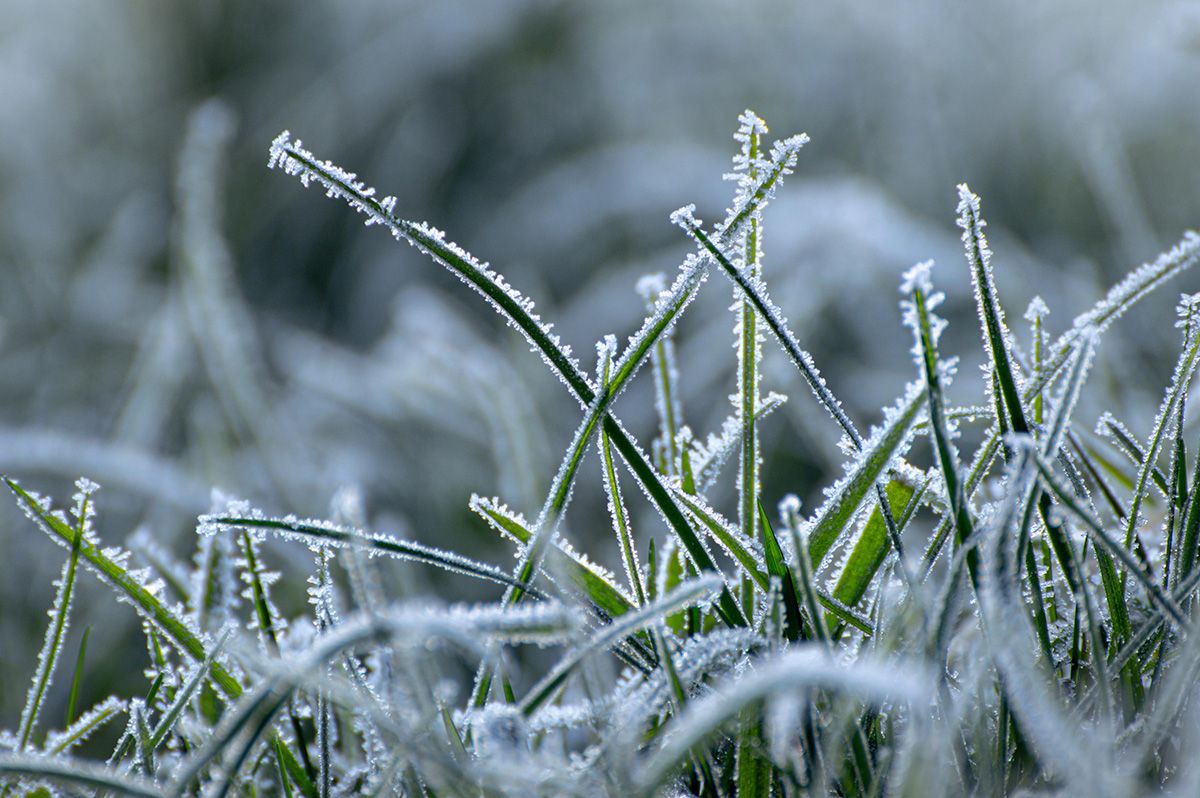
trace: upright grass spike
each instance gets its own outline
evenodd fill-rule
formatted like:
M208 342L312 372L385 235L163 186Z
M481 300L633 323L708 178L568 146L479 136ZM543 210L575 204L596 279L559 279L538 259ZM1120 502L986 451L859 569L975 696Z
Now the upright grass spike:
M963 230L962 239L971 273L971 278L983 333L993 366L993 373L999 384L1003 401L1013 432L1026 434L1030 429L1022 403L1020 378L1013 368L1012 339L997 295L991 261L992 254L984 232L985 222L981 215L979 199L964 182L957 187L959 197L958 212L958 226Z
M732 398L739 423L740 453L737 485L738 495L738 519L742 538L749 540L760 540L758 521L761 489L760 478L761 461L756 420L759 399L760 369L762 337L757 329L754 306L735 289L734 296L737 319L735 326L737 361L737 392ZM770 165L760 157L760 137L766 130L765 121L747 110L739 119L739 128L734 138L741 144L741 149L734 159L734 173L725 177L737 181L739 195L752 191L760 171ZM743 231L741 269L753 279L761 278L762 240L762 212L751 215ZM752 583L743 577L743 601L752 604L753 588ZM762 540L764 547L769 547L764 528Z

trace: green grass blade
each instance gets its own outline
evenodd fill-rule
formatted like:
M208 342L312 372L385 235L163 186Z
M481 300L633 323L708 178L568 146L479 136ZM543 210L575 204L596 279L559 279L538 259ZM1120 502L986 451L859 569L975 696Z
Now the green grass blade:
M87 644L91 629L90 624L83 631L77 656L68 701L66 716L66 724L69 726L74 722L80 688L82 683L83 671L87 648Z
M853 607L859 603L885 560L890 547L889 537L878 506L870 515L834 586L833 597L846 606ZM905 510L916 494L916 489L904 482L893 479L887 485L888 500L893 512L899 513Z
M1053 493L1061 506L1081 521L1085 529L1098 548L1103 547L1124 566L1123 577L1131 573L1146 590L1151 600L1180 628L1187 629L1190 625L1183 611L1163 589L1155 579L1143 571L1141 566L1130 552L1118 542L1112 539L1101 523L1090 514L1060 482L1050 466L1038 453L1035 462L1043 482L1049 491Z
M993 271L990 261L992 256L983 229L986 225L980 213L979 199L965 183L959 185L958 225L963 230L962 239L965 248L984 339L992 366L992 374L998 383L1011 430L1019 434L1027 434L1030 430L1018 388L1018 379L1012 368L1011 335L1006 324L1002 307L997 296Z
M208 656L205 644L179 613L162 604L146 587L142 582L100 548L98 544L84 539L79 546L79 556L101 579L126 597L138 612L156 629L168 638L179 651L194 661L201 662ZM4 481L17 497L20 505L29 517L53 540L63 545L70 545L75 538L73 530L53 514L37 499L9 477L3 476ZM212 680L227 697L235 699L242 695L243 687L220 662L214 662L211 669ZM285 764L307 798L316 798L315 789L289 749L285 745L283 749L289 760Z
M585 559L561 542L556 542L556 546L547 555L550 561L546 569L551 575L562 574L591 602L608 616L614 618L624 614L634 608L635 604L615 583L609 574ZM469 504L470 508L479 515L491 526L520 544L525 546L533 535L533 531L523 517L512 512L497 499L489 499L473 495Z
M110 696L83 713L61 732L52 732L47 737L43 751L52 756L63 754L84 741L99 728L126 710L126 703L114 696Z
M768 573L780 582L785 614L784 635L787 640L795 640L800 636L802 625L799 602L805 598L807 594L802 593L792 569L788 567L781 546L761 502L755 502L762 534L763 546ZM804 553L796 550L797 567ZM798 568L798 572L802 577L804 572Z
M922 393L914 382L893 406L885 410L883 422L863 445L853 470L835 486L831 495L818 511L810 529L810 554L814 567L819 567L835 543L840 539L853 518L857 515L872 488L883 479L892 463L905 452L911 443L913 424L922 406Z

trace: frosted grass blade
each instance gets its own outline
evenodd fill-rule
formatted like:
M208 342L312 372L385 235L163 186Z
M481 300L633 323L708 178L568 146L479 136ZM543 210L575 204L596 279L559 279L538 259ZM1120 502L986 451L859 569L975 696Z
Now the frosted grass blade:
M867 498L867 493L883 479L892 465L911 445L914 424L922 405L922 392L918 383L911 383L896 403L885 409L881 423L864 442L851 471L831 489L826 500L809 523L810 554L815 568L819 568L833 546L840 538Z
M76 503L73 513L77 524L70 531L70 554L56 583L57 590L44 641L38 656L37 665L33 681L27 694L18 729L16 752L20 753L30 746L32 734L59 658L71 608L76 571L81 549L85 536L91 537L90 521L94 514L93 495L99 486L89 480L81 479L75 483L78 491L75 497Z
M823 652L812 646L801 646L758 668L749 671L741 679L721 686L705 698L690 702L661 747L637 770L636 779L641 795L650 795L656 791L696 746L718 732L722 726L747 706L774 694L813 688L823 688L872 700L892 700L909 703L919 702L927 693L921 667L893 667L861 662L849 667L836 663Z
M370 554L390 556L431 564L445 570L511 586L517 584L505 572L500 569L457 554L387 535L372 534L315 519L303 520L291 517L275 518L228 514L211 514L200 517L199 530L202 535L212 535L226 529L254 529L272 532L283 538L309 544L316 543L341 547L356 547ZM521 588L536 596L544 598L544 594L525 583Z
M127 558L127 552L99 548L98 542L82 540L79 549L80 556L99 578L124 595L144 619L166 636L180 652L194 661L203 661L207 656L206 644L186 620L182 607L171 609L161 603L147 585L125 568L121 561ZM22 510L54 541L69 546L75 538L73 531L44 504L6 475L4 481L17 497ZM229 698L236 699L243 693L243 687L222 663L214 662L210 671L214 684ZM289 758L284 764L307 798L315 798L315 791L288 748L283 746Z
M69 726L60 732L50 732L42 751L52 756L64 754L87 739L99 728L126 710L126 703L114 696L109 696L74 720Z
M565 541L557 540L548 555L550 562L546 570L551 574L564 574L581 593L599 609L610 617L617 617L631 610L636 605L612 581L607 574L566 546ZM470 508L496 529L521 545L526 545L534 533L523 517L512 512L497 499L489 499L473 495L469 504Z
M1083 526L1097 546L1102 546L1124 566L1124 575L1134 574L1135 578L1146 590L1151 600L1182 630L1189 630L1190 624L1183 612L1170 596L1166 594L1156 580L1144 572L1141 566L1130 552L1118 542L1113 540L1100 522L1091 515L1060 482L1050 466L1041 456L1037 454L1034 461L1045 485L1055 496L1063 507L1082 522Z
M26 754L0 753L0 774L38 780L47 779L94 789L107 790L138 798L167 798L168 794L151 781L117 772L85 762L77 761L67 757L49 758Z

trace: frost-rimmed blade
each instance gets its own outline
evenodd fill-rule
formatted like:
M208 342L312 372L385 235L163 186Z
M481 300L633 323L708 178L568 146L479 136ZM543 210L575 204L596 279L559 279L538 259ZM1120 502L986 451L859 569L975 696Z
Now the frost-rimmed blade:
M900 291L910 298L903 303L905 324L913 331L915 342L912 351L922 376L923 394L927 399L931 436L958 545L962 546L973 536L974 522L971 516L966 490L961 477L957 449L953 442L953 431L945 416L945 403L942 383L952 372L938 357L937 343L947 323L931 311L942 300L942 295L934 293L931 276L932 260L915 265L905 275ZM973 584L977 585L977 553L971 549L966 556L966 564ZM956 584L956 573L951 575L951 585Z
M1085 331L1092 330L1097 337L1141 299L1167 281L1190 268L1200 260L1200 233L1190 230L1185 232L1178 243L1153 261L1145 264L1130 272L1107 292L1105 296L1091 308L1075 318L1070 329L1057 339L1050 348L1040 377L1026 388L1028 399L1055 376L1065 364L1076 341Z
M694 482L698 493L705 493L715 481L721 468L732 453L740 447L743 429L740 414L735 412L725 419L718 432L709 434L704 443L693 442L688 455L694 475ZM787 396L773 391L760 398L760 402L755 412L754 422L760 422L768 415L787 401Z
M815 646L800 646L745 673L740 679L722 685L705 697L691 702L674 724L661 747L637 770L636 779L641 795L654 794L695 747L716 733L746 706L772 695L814 688L821 688L861 697L869 701L894 701L918 705L928 694L929 679L924 678L923 668L916 664L902 666L861 661L848 666L837 661Z
M109 790L120 794L142 798L166 798L169 794L153 782L89 763L62 756L53 759L35 755L0 753L0 774L26 778L37 781L46 780L57 781L100 790Z
M86 537L79 542L79 556L99 577L125 596L140 614L169 639L185 655L198 662L206 659L208 647L180 614L163 605L144 582L119 562L127 558L127 554L116 549L100 549L98 539ZM57 515L51 512L48 503L28 492L6 475L4 481L17 497L22 510L54 541L69 548L74 540L74 531ZM241 694L241 685L221 663L214 663L212 673L214 681L226 693Z
M109 696L79 716L66 728L61 731L48 734L43 750L47 755L56 756L67 753L74 747L85 741L89 736L102 726L126 710L127 703L116 696Z
M600 610L610 617L620 616L634 608L635 604L615 583L609 574L570 547L563 539L557 539L552 550L548 554L550 561L546 570L551 574L564 574L581 593ZM472 495L469 505L470 509L479 515L491 526L520 545L527 545L534 532L524 517L511 511L498 498L488 498Z
M1030 429L1021 400L1021 382L1013 367L1013 343L997 293L991 259L992 255L984 231L987 222L981 216L979 199L964 182L958 186L958 225L962 230L962 238L968 263L983 336L1012 431L1018 433L1028 433Z
M604 489L607 497L609 511L620 548L627 580L640 606L646 603L644 584L645 579L638 561L636 545L633 539L629 514L621 490L618 472L614 464L611 439L602 426L597 437L597 445L602 460ZM665 337L661 341L655 362L658 392L658 402L665 443L668 447L667 460L674 468L677 420L681 412L678 400L671 398L677 393L670 372L673 368L673 353L666 350L664 345L670 340ZM616 345L614 336L609 336L598 346L600 383L607 389L610 385L610 373Z
M207 658L212 643L189 623L189 617L183 607L169 608L155 596L156 587L134 572L129 571L123 564L130 554L114 547L101 549L97 539L82 539L79 545L79 555L93 572L125 598L150 625L161 633L183 654L198 663ZM25 490L11 478L3 476L3 480L17 497L19 505L29 518L53 540L61 545L70 546L75 539L73 532L63 519L50 511L48 501L44 502ZM211 680L224 695L236 700L243 692L243 686L222 662L213 662L210 671ZM283 763L292 777L308 798L316 798L315 788L287 745L281 747L287 757Z
M1070 490L1062 484L1050 465L1040 454L1035 451L1034 462L1045 486L1055 497L1063 508L1081 521L1085 530L1097 546L1102 546L1124 566L1123 575L1134 574L1136 580L1147 592L1152 602L1182 630L1189 630L1190 623L1183 611L1155 579L1144 571L1141 565L1128 549L1112 538L1101 522L1079 503Z
M466 650L482 655L489 640L511 643L544 645L562 642L577 631L582 619L576 610L558 603L544 602L518 607L493 604L447 608L423 603L394 607L373 615L359 614L347 618L338 628L318 638L300 657L277 663L226 712L210 739L180 766L172 784L171 794L180 794L216 759L222 756L225 784L240 770L254 744L273 716L285 705L293 692L321 679L320 672L346 649L371 641L388 642L422 648L434 637L453 641ZM226 752L232 750L236 741L236 756L225 757Z
M1175 410L1185 398L1186 393L1200 363L1200 319L1196 318L1200 310L1200 294L1190 295L1184 294L1177 310L1181 320L1176 324L1184 329L1183 344L1172 377L1172 381L1160 404L1137 476L1126 521L1124 545L1127 550L1133 545L1140 519L1141 506L1149 487L1148 483L1165 438L1170 435L1172 426L1176 419Z
M99 486L89 480L80 478L76 483L75 527L71 529L70 554L56 583L56 593L43 645L39 652L36 670L26 700L18 728L17 753L23 752L30 744L33 731L60 656L71 608L76 572L81 546L85 537L94 537L91 527L91 520L94 515L93 495Z
M839 401L831 392L811 356L799 343L795 335L790 329L782 312L770 298L760 276L747 274L723 251L719 236L715 241L703 229L690 207L676 211L672 218L702 249L712 261L716 262L741 291L766 325L779 341L790 358L800 371L818 401L838 424L846 435L857 444L861 444L861 437Z
M724 581L718 576L712 574L685 581L669 593L617 619L612 623L596 631L581 645L568 652L530 691L520 704L520 711L527 716L533 714L554 695L572 673L589 654L606 649L622 638L648 626L662 621L665 616L684 607L708 600L724 588Z
M885 408L881 422L863 443L857 458L846 475L828 490L826 500L807 523L810 545L810 555L815 568L820 568L826 556L862 507L869 491L880 482L889 469L912 443L914 423L922 406L923 392L919 383L908 384L903 395L892 405Z
M890 547L887 531L881 514L878 507L871 512L838 577L832 594L833 598L848 607L854 607L861 601L872 581L885 560ZM928 486L927 480L919 491L904 481L891 479L886 488L889 503L896 518L898 531L903 532L916 507Z
M673 486L677 499L687 510L739 564L743 570L765 593L769 588L770 580L760 545L742 538L738 530L700 496L685 493L679 486ZM824 608L842 621L858 629L868 636L873 635L874 630L870 620L818 587L818 598Z
M328 545L338 547L354 547L373 555L389 556L431 564L446 570L509 586L518 584L501 569L461 555L388 535L369 533L318 519L301 519L290 516L275 518L250 514L240 515L218 513L200 516L198 530L201 535L212 535L225 530L251 529L274 533L283 538L310 545ZM521 584L522 589L538 597L545 597L542 592L527 584Z
M612 387L602 396L549 328L533 311L533 302L509 286L504 279L460 247L445 240L444 233L426 225L404 221L394 216L395 197L375 198L375 193L353 175L328 161L319 161L285 131L272 142L268 165L298 176L306 187L313 179L325 186L328 196L344 198L352 208L367 215L367 225L379 224L388 228L396 238L407 241L471 285L520 331L569 388L589 414L579 429L589 434L594 428L590 417L605 414L602 423L638 481L682 541L700 570L717 570L698 544L685 519L644 454L606 411L611 400L644 359L655 339L670 328L675 314L683 311L703 275L689 260L667 296L660 296L655 311L632 338L616 367ZM723 230L734 235L751 213L769 201L781 176L789 172L804 141L798 138L779 145L773 153L773 165L751 196L731 214ZM731 595L722 596L719 611L727 624L746 623ZM551 493L566 496L569 480L561 481ZM587 443L587 436L578 436L571 449L582 449ZM564 462L575 459L569 453Z

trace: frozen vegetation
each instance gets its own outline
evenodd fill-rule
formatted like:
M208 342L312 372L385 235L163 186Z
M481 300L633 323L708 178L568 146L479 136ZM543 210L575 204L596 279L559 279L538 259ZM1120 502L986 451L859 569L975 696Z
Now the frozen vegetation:
M690 205L670 215L693 246L674 276L642 280L646 319L621 346L612 334L597 341L595 369L575 358L527 296L437 228L397 216L396 202L282 132L269 146L268 166L319 188L459 278L499 312L576 402L580 421L532 522L497 498L470 497L469 507L508 544L516 560L509 567L365 526L366 508L353 490L334 495L328 519L273 515L218 492L196 524L193 554L181 560L143 534L124 547L106 544L96 529L98 485L81 477L69 512L5 477L19 507L66 555L23 710L0 740L4 795L41 791L174 795L685 795L689 796L1195 793L1200 767L1188 753L1200 739L1200 655L1191 609L1200 583L1200 457L1188 451L1187 404L1200 356L1200 295L1182 294L1175 310L1178 360L1154 416L1125 423L1107 412L1095 430L1077 414L1109 327L1141 300L1200 260L1200 235L1188 231L1172 249L1128 274L1054 337L1043 299L1032 300L1020 331L1007 323L980 200L964 183L958 189L963 261L973 289L985 374L972 405L948 400L959 359L947 353L932 260L914 265L901 279L897 327L912 339L910 374L863 433L768 292L766 209L802 161L803 135L768 144L766 123L748 110L738 119L730 205L720 223L705 226ZM219 239L211 235L213 193L204 187L232 124L223 107L208 103L193 114L181 169L184 314L213 328L198 350L226 410L252 434L288 439L267 421ZM841 437L843 472L809 511L794 494L773 501L763 492L762 421L785 397L762 393L764 350L782 349L818 406ZM144 691L76 705L87 670L64 646L80 575L96 576L139 617L149 658ZM681 390L690 365L676 353L677 326L699 293L731 288L736 383L729 419L701 441L686 422ZM469 605L396 598L383 577L399 560L483 582L493 598ZM568 541L565 521L574 492L601 492L622 570L613 573ZM643 366L652 372L657 430L642 444L617 417L617 400ZM473 375L485 393L503 378L467 356L443 358L436 367ZM72 682L65 725L43 712L54 677ZM307 577L307 606L288 612L275 599L281 584ZM726 519L713 488L733 480L738 514ZM306 554L274 570L269 539ZM106 733L113 747L107 758L78 753ZM579 468L589 454L599 460L599 480ZM659 517L631 511L639 493ZM505 413L484 395L485 416Z
M1200 587L1199 240L1200 16L1190 2L1018 4L848 3L490 0L134 4L0 0L0 491L0 798L68 796L675 796L1200 795L1200 657L1195 604Z

